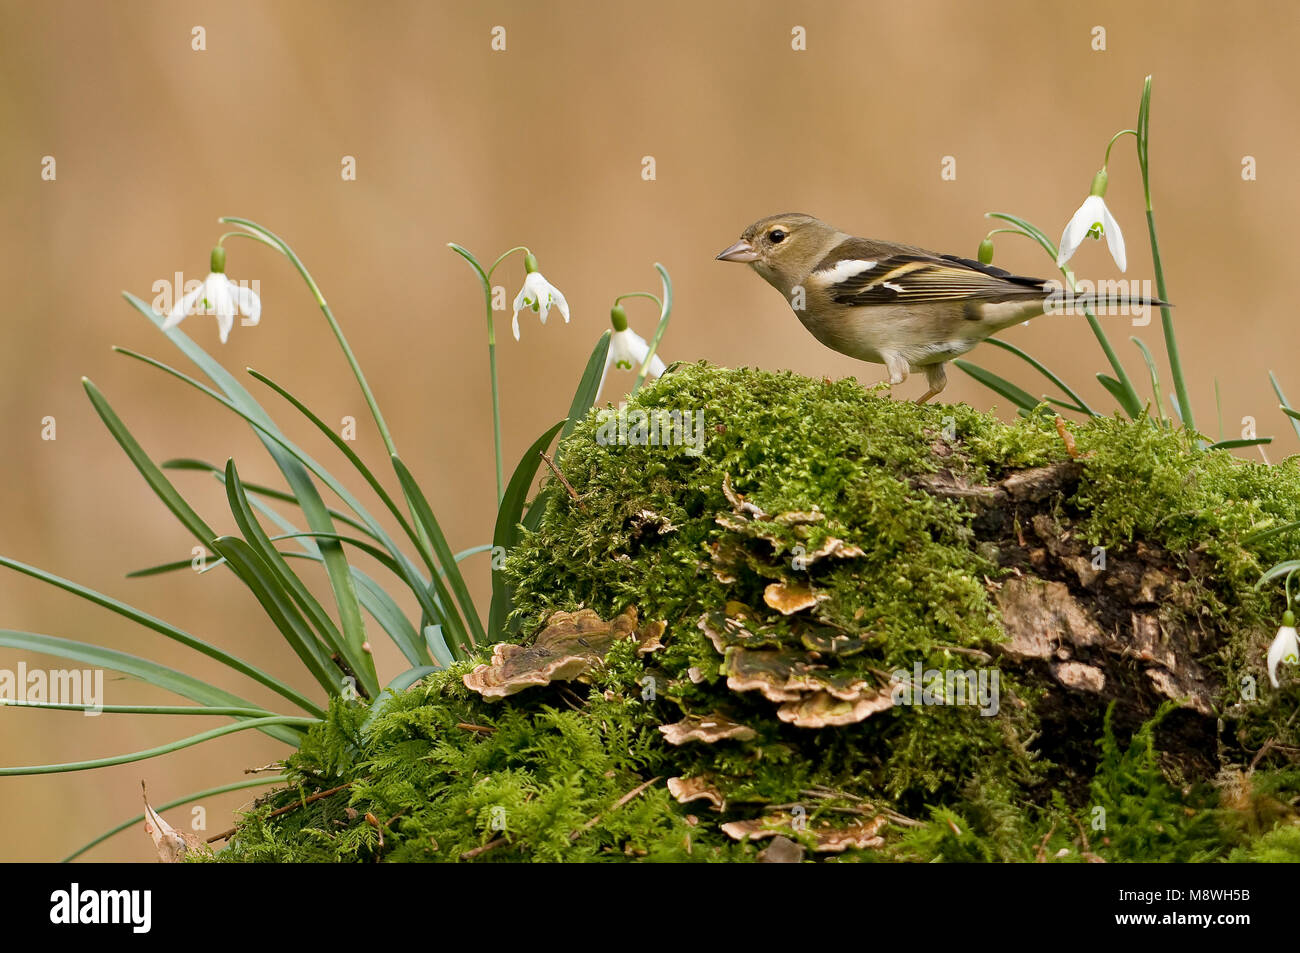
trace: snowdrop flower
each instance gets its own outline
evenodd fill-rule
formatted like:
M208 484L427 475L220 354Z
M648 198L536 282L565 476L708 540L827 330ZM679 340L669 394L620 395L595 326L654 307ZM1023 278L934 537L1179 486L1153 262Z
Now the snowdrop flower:
M513 303L514 314L512 321L513 334L516 341L520 340L520 332L518 319L520 311L529 308L538 313L543 325L553 304L560 312L567 324L570 317L567 302L563 294L546 280L544 276L539 272L536 258L530 253L525 256L526 277L522 288Z
M1298 639L1294 615L1289 609L1283 613L1282 624L1268 651L1267 664L1271 684L1276 688L1279 684L1276 673L1279 663L1295 664L1300 661L1300 639Z
M602 391L609 371L612 367L630 371L639 369L649 353L649 346L646 340L628 327L625 309L618 304L611 309L611 323L615 331L611 338L603 374L597 394ZM647 373L648 377L659 378L667 368L661 358L656 354L652 357Z
M175 305L162 326L164 331L174 328L188 315L197 302L201 305L196 313L216 314L221 342L226 343L237 313L245 315L244 325L256 325L260 319L261 304L257 294L250 289L234 283L225 274L225 250L219 246L213 249L211 256L211 272L200 287L187 294Z
M1122 273L1126 270L1126 255L1123 237L1119 225L1109 210L1104 200L1108 178L1106 170L1102 169L1095 176L1090 194L1070 220L1064 231L1060 242L1057 266L1061 268L1073 255L1086 237L1100 239L1104 234L1110 253Z

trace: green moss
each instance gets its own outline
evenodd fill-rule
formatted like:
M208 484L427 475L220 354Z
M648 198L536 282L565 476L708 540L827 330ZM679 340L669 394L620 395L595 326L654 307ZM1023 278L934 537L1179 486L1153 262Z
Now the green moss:
M728 689L719 652L699 626L702 617L748 607L752 637L774 652L803 652L821 637L804 620L767 611L763 592L773 581L809 580L822 595L816 624L852 642L853 651L818 655L841 678L869 679L898 668L991 666L1004 636L989 584L1005 575L974 507L919 489L917 480L937 473L974 487L1070 458L1052 420L1037 416L1008 425L965 406L919 406L866 394L854 381L824 382L787 374L690 365L646 388L628 410L704 412L704 447L617 445L601 440L603 420L593 412L560 448L557 461L578 496L554 493L540 524L507 559L522 635L530 638L552 612L587 606L609 619L629 605L666 624L665 649L641 659L630 642L618 643L587 685L533 688L500 702L486 702L463 687L464 664L398 695L364 728L367 709L339 702L289 763L299 782L251 814L223 858L245 860L624 860L731 860L752 858L762 844L734 843L702 801L680 806L666 791L666 778L710 775L727 799L727 820L756 816L779 805L799 805L813 824L859 816L864 801L902 816L876 851L851 851L841 859L1032 860L1036 859L1189 860L1221 856L1254 835L1268 857L1294 848L1294 838L1246 831L1215 804L1208 778L1174 778L1162 755L1158 716L1122 743L1108 718L1100 735L1076 739L1085 761L1054 765L1039 752L1039 689L1002 670L1002 706L992 718L960 706L893 707L853 724L813 729L781 722L772 701ZM1297 747L1294 691L1270 692L1244 706L1234 692L1242 675L1259 679L1277 597L1252 590L1262 566L1291 554L1284 535L1245 546L1247 533L1300 519L1300 472L1291 460L1273 468L1194 448L1182 435L1142 422L1103 420L1073 427L1082 476L1047 504L1055 520L1116 556L1146 545L1169 553L1183 594L1161 614L1167 624L1197 627L1207 664L1229 689L1239 740L1213 755L1222 764L1244 764L1267 738ZM667 723L720 708L757 732L754 741L669 746L659 729ZM725 481L765 514L818 511L815 521L742 520L723 490ZM862 556L797 565L833 537L859 545ZM300 799L345 784L346 789L304 805ZM1097 807L1105 809L1106 830L1091 828Z
M1228 858L1230 862L1247 863L1300 863L1300 826L1291 825L1273 830L1248 845L1234 850Z

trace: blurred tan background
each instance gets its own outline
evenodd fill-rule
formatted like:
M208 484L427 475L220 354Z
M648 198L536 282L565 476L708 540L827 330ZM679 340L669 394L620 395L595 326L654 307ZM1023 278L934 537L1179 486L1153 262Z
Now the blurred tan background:
M480 292L468 269L444 244L455 239L486 259L526 242L572 305L572 324L523 316L521 344L498 314L507 468L536 434L562 415L615 293L659 287L652 262L663 261L676 280L677 306L662 355L876 381L882 373L820 347L758 276L712 259L749 221L777 211L808 210L853 232L973 256L991 209L1022 213L1055 238L1086 193L1110 134L1134 122L1144 74L1155 74L1151 160L1167 277L1200 426L1216 435L1213 377L1222 387L1226 437L1240 436L1242 416L1254 415L1276 461L1297 447L1266 382L1272 368L1300 400L1293 296L1300 187L1295 4L951 2L362 3L4 2L0 2L0 158L4 172L0 267L7 303L0 335L0 552L70 577L148 610L312 690L250 595L227 573L124 580L124 571L187 556L192 543L120 453L85 399L78 377L93 378L154 457L236 458L246 480L279 480L247 426L181 384L108 350L116 343L183 365L183 358L118 296L124 288L150 301L155 280L203 277L222 213L254 218L287 238L316 275L369 375L403 454L423 483L456 549L488 541L493 514L489 392ZM156 804L231 780L286 753L283 746L249 731L158 760L87 773L0 779L0 859L55 859L139 810L142 777ZM382 468L382 446L325 323L289 264L255 242L228 241L230 276L262 282L263 322L219 345L213 318L190 317L185 329L236 373L251 364L296 392L327 419L358 418L358 453ZM60 635L148 655L266 704L272 698L182 647L24 577L0 572L0 626ZM3 710L0 764L56 763L146 748L223 721ZM1047 319L1003 333L1110 408L1093 376L1104 360L1082 322ZM1152 278L1132 139L1116 145L1108 199L1129 240L1129 278ZM217 529L232 528L219 486L199 473L175 477ZM996 262L1024 274L1054 273L1036 245L1001 236ZM270 393L248 383L307 448L332 465L339 457ZM153 859L139 826L89 853L91 859ZM170 695L109 675L107 702L178 704ZM1127 318L1106 323L1142 394L1149 392ZM970 357L1040 392L1040 386L1010 355L986 346ZM207 833L223 831L252 791L207 800ZM1115 276L1103 243L1088 243L1074 260L1080 277ZM1006 405L956 371L945 399ZM0 650L0 666L66 667L61 661ZM656 319L648 302L630 302L633 327L649 337ZM497 273L512 300L523 274L517 258ZM478 594L486 594L487 562L466 563ZM386 644L378 657L385 677L405 667ZM1163 360L1158 318L1140 334ZM1241 180L1244 155L1257 157L1258 181ZM357 181L341 180L342 156L356 156ZM57 441L40 440L44 416L57 418ZM495 25L506 27L507 51L489 49ZM956 157L956 181L940 180L943 156ZM793 26L807 29L807 51L791 50ZM643 182L641 158L655 157L657 180ZM45 155L57 160L57 180L40 178ZM191 50L193 27L206 29L206 51ZM1106 51L1091 49L1093 27L1106 28Z

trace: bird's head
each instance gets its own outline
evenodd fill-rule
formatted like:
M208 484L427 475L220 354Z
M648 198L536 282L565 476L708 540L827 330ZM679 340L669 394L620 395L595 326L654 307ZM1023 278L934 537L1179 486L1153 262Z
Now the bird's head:
M742 232L740 240L717 255L717 260L748 263L771 284L785 292L825 253L839 234L836 229L814 217L803 213L785 213L764 218L752 224Z

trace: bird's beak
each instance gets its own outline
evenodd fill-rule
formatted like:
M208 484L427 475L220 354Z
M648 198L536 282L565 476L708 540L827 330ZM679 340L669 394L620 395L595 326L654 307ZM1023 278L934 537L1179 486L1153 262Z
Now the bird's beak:
M727 248L716 256L716 260L747 263L759 259L759 253L747 242L742 240Z

